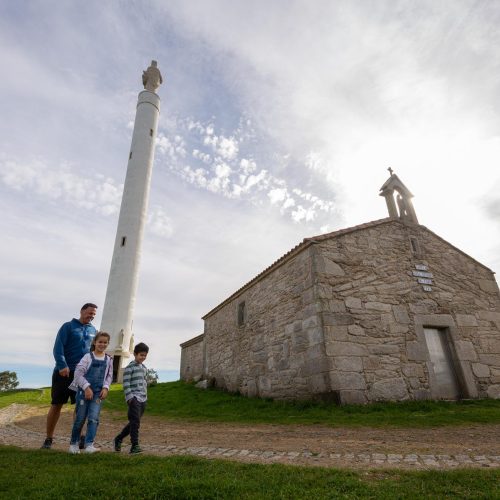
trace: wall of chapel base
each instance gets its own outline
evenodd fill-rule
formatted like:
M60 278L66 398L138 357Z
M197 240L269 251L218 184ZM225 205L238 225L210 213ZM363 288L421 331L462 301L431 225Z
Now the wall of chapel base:
M497 285L492 272L421 226L405 225L396 222L348 234L321 242L317 260L317 293L321 319L324 326L325 349L328 361L331 390L337 393L341 403L364 403L378 401L399 401L443 398L424 336L424 328L431 327L441 329L449 342L451 360L462 398L500 397L500 298ZM418 267L432 274L431 291L426 291L415 275ZM417 239L417 253L410 239Z

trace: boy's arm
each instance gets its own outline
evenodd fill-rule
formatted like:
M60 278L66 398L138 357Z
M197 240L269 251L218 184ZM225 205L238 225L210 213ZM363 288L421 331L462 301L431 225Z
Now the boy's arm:
M128 402L133 396L131 385L132 371L133 371L132 367L127 366L124 371L123 378L123 388L125 396L125 400Z
M65 323L60 328L56 337L53 349L53 354L56 364L56 370L60 371L68 367L64 353L64 348L67 342L69 332L71 328L69 324Z

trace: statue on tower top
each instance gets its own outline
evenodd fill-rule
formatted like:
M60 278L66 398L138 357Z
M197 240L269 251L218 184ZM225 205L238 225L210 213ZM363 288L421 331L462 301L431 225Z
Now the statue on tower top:
M157 61L152 60L150 65L145 72L143 70L142 81L145 89L152 92L156 92L160 85L163 81L160 71L157 66Z

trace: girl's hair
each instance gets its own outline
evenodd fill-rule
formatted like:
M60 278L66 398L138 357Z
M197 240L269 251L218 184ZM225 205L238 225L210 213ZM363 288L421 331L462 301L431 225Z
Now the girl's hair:
M106 332L100 331L95 335L95 336L91 344L90 352L91 351L92 353L95 349L95 344L99 337L106 337L108 340L108 344L110 340L110 334Z

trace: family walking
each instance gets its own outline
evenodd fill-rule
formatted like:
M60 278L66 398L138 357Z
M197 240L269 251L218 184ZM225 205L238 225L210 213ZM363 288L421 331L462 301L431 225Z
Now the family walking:
M79 319L74 318L61 326L55 340L53 352L56 365L52 374L51 405L47 415L46 438L41 448L51 449L55 430L63 406L70 400L72 405L76 403L70 441L69 452L75 454L82 452L93 453L100 451L94 443L99 424L100 412L103 401L107 398L113 375L113 358L106 353L110 340L110 335L105 332L98 332L91 323L96 314L97 304L87 303L82 306ZM130 435L131 443L130 454L142 453L139 443L139 435L140 421L146 407L147 395L147 369L143 364L150 350L146 344L140 343L134 347L134 358L125 369L123 375L123 387L128 410L128 423L114 439L114 450L120 452L123 440ZM86 434L81 433L87 421Z

